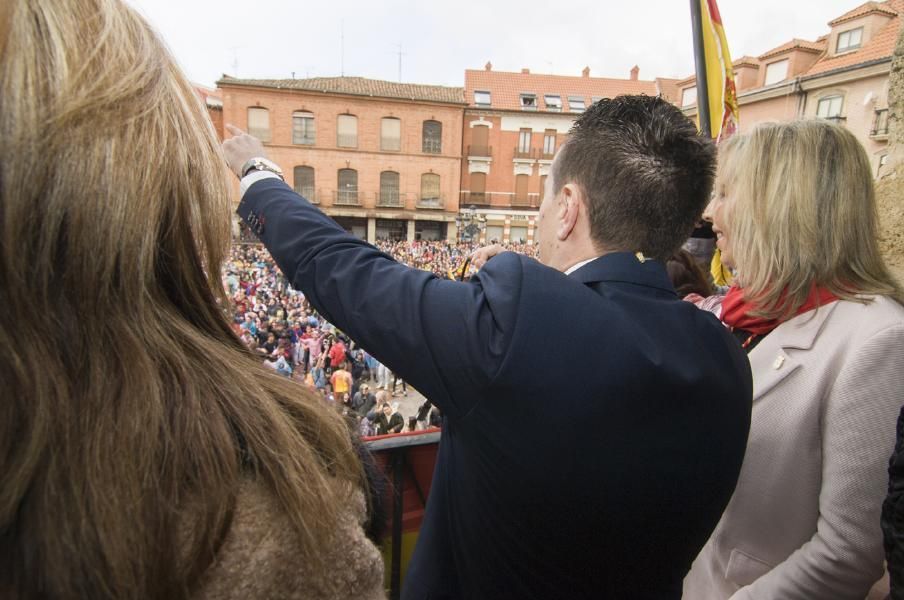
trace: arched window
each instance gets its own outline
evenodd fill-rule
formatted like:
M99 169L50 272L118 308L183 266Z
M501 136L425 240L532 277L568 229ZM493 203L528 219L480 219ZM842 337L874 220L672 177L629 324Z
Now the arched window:
M401 126L399 118L389 117L384 117L381 121L381 150L386 151L400 151L401 147Z
M311 202L317 202L315 195L315 175L314 168L309 166L295 166L293 172L293 187L296 192Z
M292 121L292 137L293 144L308 145L313 145L315 142L315 126L313 113L305 111L294 111Z
M439 154L442 150L442 123L434 120L428 120L423 122L422 143L422 151L425 153L432 153Z
M398 207L402 206L400 195L400 184L399 173L392 171L383 171L380 175L380 189L379 206L385 206Z
M442 208L440 188L440 175L431 173L424 173L421 177L421 185L420 200L419 204L424 207L433 208Z
M249 107L247 112L248 126L248 133L253 136L264 142L269 142L271 138L270 130L269 115L268 109L261 107Z
M336 205L356 205L359 203L358 198L358 175L356 170L352 169L338 169L338 183L336 195Z
M342 147L357 148L357 117L350 115L339 115L337 119L337 146Z

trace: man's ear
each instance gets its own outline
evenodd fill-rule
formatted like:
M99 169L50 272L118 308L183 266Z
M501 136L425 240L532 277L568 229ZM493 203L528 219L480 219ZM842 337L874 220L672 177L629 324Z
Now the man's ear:
M578 221L581 208L583 204L582 191L579 186L571 183L564 185L558 198L557 214L556 215L558 224L556 234L558 240L563 241L573 234Z

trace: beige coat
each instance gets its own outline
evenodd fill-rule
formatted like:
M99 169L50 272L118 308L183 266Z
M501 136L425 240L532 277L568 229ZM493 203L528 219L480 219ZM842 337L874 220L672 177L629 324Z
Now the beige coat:
M880 507L886 492L888 460L894 446L896 417L904 400L904 308L890 299L879 298L869 305L838 301L784 323L765 338L749 355L754 381L752 424L746 453L737 488L718 526L694 563L684 585L686 600L824 600L865 598L872 584L882 576L884 559L880 526Z
M383 563L379 550L365 536L361 525L365 512L364 496L357 492L348 504L348 509L336 530L333 542L323 551L328 554L327 563L334 566L326 572L313 572L301 557L292 525L271 494L260 485L247 483L240 492L233 522L216 561L205 574L197 598L205 600L309 600L318 599L343 600L347 599L374 600L386 598L383 588Z

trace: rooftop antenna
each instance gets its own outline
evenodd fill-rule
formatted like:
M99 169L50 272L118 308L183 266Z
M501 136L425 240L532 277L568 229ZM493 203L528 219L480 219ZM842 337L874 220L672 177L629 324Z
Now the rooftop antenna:
M233 55L232 68L234 76L238 77L239 73L238 74L239 63L238 52L237 52L240 47L234 46L229 48Z
M402 51L402 45L400 42L398 45L398 79L401 84L402 81L402 57L407 54Z

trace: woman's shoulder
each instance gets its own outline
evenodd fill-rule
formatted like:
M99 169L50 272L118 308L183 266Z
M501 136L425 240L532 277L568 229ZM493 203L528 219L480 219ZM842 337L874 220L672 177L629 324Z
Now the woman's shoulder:
M292 522L282 509L271 491L261 483L247 480L240 488L232 523L214 563L205 574L197 597L222 599L237 598L284 598L288 599L329 598L383 598L383 564L379 550L365 535L362 525L366 508L363 494L359 491L349 492L346 505L329 546L323 550L328 554L326 564L335 564L336 568L327 572L317 572L304 560Z

